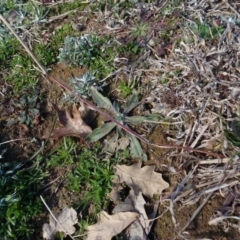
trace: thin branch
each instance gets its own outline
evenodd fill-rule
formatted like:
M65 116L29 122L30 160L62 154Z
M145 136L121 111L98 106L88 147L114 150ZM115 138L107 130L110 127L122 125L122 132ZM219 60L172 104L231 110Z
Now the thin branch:
M0 143L0 146L5 144L17 141L20 141L29 139L31 138L22 138L18 139L15 139L7 141Z
M50 209L41 195L40 194L40 198L46 207L53 218L57 223L67 234L72 240L74 238L69 234L68 233L67 229L64 228L54 215ZM52 231L51 235L53 233ZM50 237L49 235L48 237Z

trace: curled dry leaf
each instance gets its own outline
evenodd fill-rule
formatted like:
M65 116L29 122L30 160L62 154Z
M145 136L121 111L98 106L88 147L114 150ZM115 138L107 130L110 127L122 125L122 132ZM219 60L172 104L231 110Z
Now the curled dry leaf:
M87 227L88 234L87 239L88 240L111 240L112 238L120 233L128 226L138 218L139 214L135 212L123 212L117 213L113 215L108 215L106 211L102 211L100 215L100 221L96 224Z
M48 240L52 240L55 239L55 236L57 232L62 232L66 235L70 235L74 233L76 230L74 226L78 221L77 216L77 212L72 208L67 208L67 207L62 210L62 212L57 216L54 217L58 220L56 222L52 215L49 216L49 224L45 223L43 226L43 238Z
M54 129L53 134L52 132L51 138L58 138L64 136L70 136L85 137L92 132L92 130L82 119L80 113L77 108L75 104L73 105L72 114L72 118L71 115L67 110L60 110L54 103L54 109L57 111L60 123L64 126Z
M129 226L126 232L127 238L128 239L140 239L144 240L147 239L147 235L149 234L152 224L152 222L148 221L148 217L145 210L144 206L146 202L145 201L143 197L141 191L138 196L135 195L133 190L131 190L126 198L123 203L121 203L114 208L112 212L114 213L121 212L131 211L132 212L136 212L140 214L140 217L134 223Z
M149 197L153 197L153 194L161 194L163 190L169 187L168 183L162 179L162 175L160 173L154 172L155 166L145 166L141 169L141 162L137 162L139 163L130 166L122 165L116 165L115 170L116 170L115 174L118 178L119 183L120 182L124 182L132 189L133 189L135 195L139 196L139 192L142 192L145 196Z

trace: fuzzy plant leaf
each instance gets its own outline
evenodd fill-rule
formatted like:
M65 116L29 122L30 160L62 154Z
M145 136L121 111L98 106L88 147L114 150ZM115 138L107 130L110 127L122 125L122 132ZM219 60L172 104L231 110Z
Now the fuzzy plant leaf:
M43 226L43 238L49 240L54 240L57 233L58 232L62 232L66 235L70 235L74 233L76 230L74 226L78 221L77 217L77 213L73 208L69 208L65 207L59 215L55 216L58 221L58 223L52 216L51 214L49 217L49 224L47 223L46 222Z
M127 117L126 115L125 120L126 123L134 124L149 123L147 122L152 123L157 123L163 118L160 115L156 114L149 114L151 115L141 116L133 116Z
M57 128L55 129L50 137L53 138L58 138L64 136L70 136L85 137L92 132L92 130L82 119L80 113L77 108L75 104L74 103L72 113L73 117L71 117L71 114L66 110L61 110L55 105L53 105L58 114L59 120L63 127Z
M164 189L168 188L169 184L165 181L162 178L162 174L155 172L154 173L155 166L145 166L141 168L142 162L137 163L130 166L122 165L116 165L115 170L116 170L115 175L119 178L114 180L114 182L118 182L120 183L124 182L132 189L133 189L135 195L138 196L141 191L146 197L152 198L154 193L160 195Z
M86 140L90 141L91 142L97 141L105 136L111 132L114 127L116 127L116 124L112 122L108 122L110 123L106 123L99 128L94 129L86 138Z
M107 212L103 211L100 214L100 221L96 224L88 226L87 229L88 234L86 239L89 240L111 240L112 238L120 233L128 226L138 218L139 214L135 212L120 212L113 215L109 215Z
M67 36L65 39L63 48L60 48L60 53L58 57L59 61L62 62L76 66L90 66L93 60L100 55L99 39L95 36L86 34L80 37L73 37Z
M112 112L115 112L115 110L112 104L108 98L103 96L95 87L91 87L91 91L92 97L95 103L100 107Z
M132 157L140 158L141 160L146 161L147 161L147 157L145 153L144 153L142 148L137 138L131 134L128 133L127 136L129 137L130 141L130 149Z
M132 94L134 95L131 95L128 99L126 103L126 106L124 110L124 114L127 114L131 111L137 106L139 105L139 100L137 95L136 94Z

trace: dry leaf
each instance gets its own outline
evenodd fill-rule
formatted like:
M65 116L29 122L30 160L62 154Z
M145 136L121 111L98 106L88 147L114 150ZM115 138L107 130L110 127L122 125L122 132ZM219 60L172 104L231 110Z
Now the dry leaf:
M85 137L92 132L92 130L82 119L80 113L77 108L75 104L73 106L72 113L73 117L71 117L70 113L66 110L61 110L55 105L53 105L58 114L60 123L64 126L63 127L55 129L52 134L51 137L52 138L58 138L64 136L70 136Z
M77 216L77 212L72 208L67 208L67 207L62 210L62 212L55 218L59 221L57 223L52 216L51 214L49 217L49 224L47 224L47 223L43 225L43 238L48 240L52 240L54 239L57 232L62 232L66 234L64 235L70 235L74 233L76 229L75 228L73 225L75 225L78 221Z
M126 232L127 238L130 239L140 239L144 240L147 239L147 234L149 234L150 230L150 224L151 222L144 220L148 220L148 217L145 210L144 206L146 202L145 201L143 197L141 191L138 196L135 196L133 190L131 190L128 195L124 202L118 205L113 209L113 213L132 211L139 213L140 215L139 219L137 219L134 223L130 225Z
M139 220L138 220L134 222L127 228L125 233L126 239L147 240L148 240L148 238L144 229Z
M88 233L87 240L111 240L112 238L120 233L128 226L138 218L139 214L134 212L123 212L117 213L113 215L109 215L104 211L102 211L100 215L100 219L99 223L89 226L87 228Z
M137 162L139 163L129 166L123 165L116 165L115 169L116 169L115 175L119 177L118 178L119 182L125 182L128 186L134 190L134 195L139 195L139 192L142 192L145 196L149 197L153 197L153 194L161 194L163 190L169 187L169 184L162 179L162 174L155 172L154 173L155 166L146 166L142 168L141 167L141 162Z

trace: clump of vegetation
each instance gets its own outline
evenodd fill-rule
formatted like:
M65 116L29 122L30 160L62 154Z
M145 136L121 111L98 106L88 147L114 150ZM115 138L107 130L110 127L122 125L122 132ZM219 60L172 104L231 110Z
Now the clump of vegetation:
M221 35L223 33L224 29L220 26L212 26L206 23L202 23L198 22L197 23L193 23L190 27L194 33L198 35L199 37L204 39L207 40L215 39Z
M108 202L107 195L111 190L112 184L112 180L114 177L114 173L113 169L114 163L110 159L99 156L100 152L100 145L98 148L90 149L84 149L78 157L76 165L68 176L67 184L67 188L71 191L79 193L83 191L83 196L79 203L79 206L83 204L88 206L92 204L94 208L94 212L97 213L103 208L105 209Z
M95 59L100 56L100 44L98 36L85 34L86 35L84 35L80 37L73 37L67 36L65 39L63 48L60 49L60 53L58 57L59 61L68 64L75 66L85 66L89 67L94 59Z
M121 95L122 97L126 97L132 94L133 94L134 91L136 91L137 83L136 81L131 81L133 82L128 81L127 83L123 81L120 81L118 85L119 90L121 91Z
M133 125L149 122L158 122L161 118L161 116L156 114L151 114L144 116L129 116L133 109L139 105L138 95L134 94L127 99L126 105L122 113L121 109L117 102L111 103L110 100L98 92L96 88L92 87L91 92L93 99L99 107L103 108L111 112L117 121L124 125L129 125L135 124ZM145 161L147 160L147 156L143 151L141 146L138 140L134 135L126 133L125 139L121 137L123 137L122 129L118 127L117 123L109 122L104 124L99 128L95 129L93 132L88 135L86 139L90 141L96 141L102 138L110 133L113 129L117 129L114 135L110 140L109 139L107 144L113 153L115 151L119 144L118 140L122 138L123 143L123 149L129 146L132 157L137 157Z
M105 81L103 82L98 81L96 77L95 76L95 72L88 72L83 75L83 76L70 79L70 83L73 88L74 92L86 99L90 98L91 94L90 92L90 88L91 86L95 86L98 90L103 90L103 86L104 88L107 84ZM72 102L79 102L79 100L75 98L72 94L68 93L66 93L64 94L64 98L63 100L67 102L69 101Z
M32 125L34 119L36 119L39 115L39 107L40 109L39 100L38 102L39 98L38 94L40 93L36 92L30 94L30 93L25 92L20 98L21 99L13 99L11 100L11 104L13 112L14 117L9 120L8 121L6 125L9 126L13 126L11 125L18 123L16 122L24 123L27 125Z
M82 195L78 202L75 202L75 205L80 206L89 206L91 203L95 210L94 213L96 214L101 210L105 203L108 203L108 200L106 199L107 195L111 189L112 181L114 174L113 167L116 161L121 161L122 158L129 155L125 152L116 154L113 158L110 159L101 154L101 144L96 144L91 148L89 149L78 147L76 143L73 139L69 138L64 138L63 143L59 148L54 150L49 156L47 163L48 168L55 167L64 168L68 166L70 170L68 171L66 181L65 188L73 193Z
M75 37L66 36L64 43L64 47L60 48L60 52L58 57L59 61L74 66L86 67L95 73L98 78L104 77L108 75L112 71L113 67L113 60L116 54L114 50L114 47L106 46L107 38L101 38L95 35L90 35L86 34L80 37L77 36Z
M46 176L41 169L34 166L29 166L13 161L12 162L0 163L0 219L1 225L0 229L1 239L7 240L8 239L30 239L35 230L36 229L34 225L33 220L42 210L42 205L39 198L37 198L37 194L41 187L41 182ZM2 162L4 159L3 154L1 154Z

